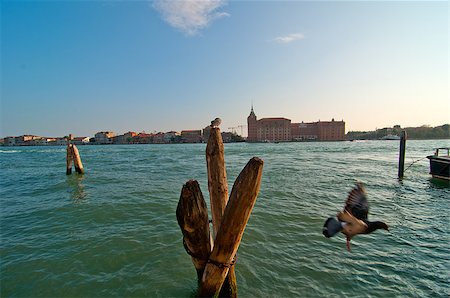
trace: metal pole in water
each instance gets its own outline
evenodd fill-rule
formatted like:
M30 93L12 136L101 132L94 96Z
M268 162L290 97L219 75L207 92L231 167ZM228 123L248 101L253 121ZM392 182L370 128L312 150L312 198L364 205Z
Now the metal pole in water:
M405 151L407 135L406 131L402 131L400 141L400 150L399 157L398 174L398 178L401 179L403 178L404 170Z

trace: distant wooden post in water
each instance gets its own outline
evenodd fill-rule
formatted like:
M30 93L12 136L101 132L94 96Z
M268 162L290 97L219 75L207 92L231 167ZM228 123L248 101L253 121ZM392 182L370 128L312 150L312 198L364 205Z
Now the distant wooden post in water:
M212 122L211 129L206 151L207 170L213 228L215 237L213 245L211 242L207 208L197 181L190 180L183 187L176 213L178 222L183 234L183 243L186 250L192 258L199 281L198 295L204 297L208 296L237 297L237 291L236 278L234 269L235 257L247 223L259 192L263 166L263 161L257 157L251 158L234 183L229 200L227 178L224 157L224 148L220 130Z
M71 134L70 134L67 140L66 165L66 175L70 175L72 172L72 161L73 161L75 169L76 172L80 174L84 174L84 170L79 152L75 144L71 144L70 142L73 138Z
M66 151L66 175L70 175L72 172L72 166L73 156L72 145L69 143L68 143Z
M79 152L75 144L72 145L73 157L74 165L76 172L80 174L84 174L84 169L81 160Z
M406 131L402 131L400 141L399 163L398 168L398 178L401 179L403 178L404 174L404 168L405 152L407 135Z

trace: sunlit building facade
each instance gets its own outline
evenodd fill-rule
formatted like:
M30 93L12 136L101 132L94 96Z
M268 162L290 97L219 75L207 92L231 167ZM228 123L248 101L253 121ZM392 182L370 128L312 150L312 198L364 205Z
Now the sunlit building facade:
M263 118L258 120L252 106L250 114L247 118L248 135L247 140L249 142L275 142L298 141L341 141L345 140L345 121L336 121L333 119L330 121L322 121L306 123L291 123L291 119L281 118Z

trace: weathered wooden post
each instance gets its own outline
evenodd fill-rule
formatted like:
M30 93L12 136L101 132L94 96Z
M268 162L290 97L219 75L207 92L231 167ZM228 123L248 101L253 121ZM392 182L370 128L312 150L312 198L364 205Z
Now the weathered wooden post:
M199 296L213 296L218 294L232 264L240 243L244 230L249 218L259 192L262 174L263 162L260 158L254 157L249 161L236 180L233 186L229 201L225 209L222 221L214 242L214 247L204 271L199 291Z
M207 172L208 178L208 188L210 196L212 219L215 236L220 226L220 225L224 211L228 201L228 190L227 177L224 158L224 147L219 127L210 128L210 134L206 149Z
M72 144L68 143L66 151L66 175L70 175L72 172L72 165L73 155Z
M220 129L217 127L211 127L208 141L206 149L207 173L208 177L208 188L210 195L210 200L212 219L214 231L214 235L217 235L228 200L228 187L224 153L224 147ZM232 265L229 270L227 276L220 293L220 297L237 297L237 286L234 265Z
M73 161L76 172L80 174L84 174L84 169L82 164L80 155L78 149L75 144L70 144L73 139L73 134L68 134L70 135L66 138L67 142L66 163L66 175L70 175L72 172L72 161Z
M398 178L401 179L403 178L404 172L404 168L405 152L407 135L406 131L402 131L400 141L399 163L398 168Z
M197 271L198 280L200 284L202 275L211 251L210 235L208 215L208 210L199 185L197 181L193 180L190 180L183 186L179 202L176 211L177 220L183 235L183 244L188 254L192 256L192 261Z
M75 144L72 144L72 149L74 165L76 172L80 174L84 174L84 169L81 160L79 152Z

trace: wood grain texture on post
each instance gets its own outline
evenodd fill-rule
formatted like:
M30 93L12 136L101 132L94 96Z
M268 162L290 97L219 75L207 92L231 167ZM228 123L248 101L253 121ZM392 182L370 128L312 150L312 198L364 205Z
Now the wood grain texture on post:
M72 172L72 165L73 155L72 144L68 144L67 146L66 153L66 175L70 175Z
M211 252L210 233L207 207L198 182L194 180L189 180L182 188L181 195L177 206L176 213L177 220L183 235L183 243L185 248L188 253L192 257L192 261L197 271L198 279L200 281L209 256Z
M214 229L214 233L216 236L220 225L224 211L228 201L228 190L227 177L224 156L224 147L220 129L216 127L210 129L210 134L206 149L207 170L208 180L208 188L210 195L210 199L212 218Z
M79 152L75 144L72 145L72 149L74 165L76 172L80 174L84 174L84 169L81 160Z
M241 172L235 182L233 186L229 200L225 210L220 228L216 236L214 247L207 264L205 268L199 293L200 296L214 296L218 293L223 283L237 251L245 228L259 192L262 174L263 162L260 158L254 157L247 164Z
M228 187L224 153L224 146L220 129L217 127L211 127L208 141L206 149L207 173L208 179L208 188L210 196L210 202L213 226L214 230L214 235L217 235L228 200ZM220 297L237 297L237 287L236 276L234 266L231 266L220 293Z

